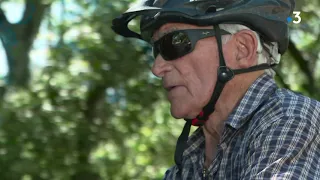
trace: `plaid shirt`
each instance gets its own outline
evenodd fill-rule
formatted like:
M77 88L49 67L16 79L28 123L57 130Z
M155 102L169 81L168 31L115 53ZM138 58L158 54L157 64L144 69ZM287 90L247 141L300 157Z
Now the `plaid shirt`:
M309 98L285 89L279 89L272 78L268 75L264 74L255 81L248 90L240 103L229 116L225 123L225 129L217 148L217 154L209 168L204 171L203 167L204 159L205 140L202 128L198 128L189 138L188 142L188 146L183 155L182 170L181 176L177 174L178 169L175 165L167 171L164 178L166 180L189 180L193 179L198 180L206 179L233 180L268 179L288 179L311 180L320 179L320 103Z

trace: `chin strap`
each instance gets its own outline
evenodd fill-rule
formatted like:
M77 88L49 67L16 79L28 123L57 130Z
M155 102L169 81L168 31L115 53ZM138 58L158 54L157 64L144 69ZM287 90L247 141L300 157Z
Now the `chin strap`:
M222 42L221 38L220 29L218 25L214 25L214 28L216 36L218 46L219 56L219 66L217 72L217 81L212 95L210 100L206 106L202 110L196 118L192 119L187 119L182 132L177 141L175 153L174 158L176 164L179 169L180 174L182 170L182 165L183 153L187 145L188 138L190 131L191 125L196 126L201 126L205 124L209 117L215 110L215 105L218 100L223 89L226 83L232 79L234 75L251 72L271 68L277 64L270 65L266 63L254 66L249 68L243 69L237 69L233 70L226 66L225 61L223 54L222 47Z

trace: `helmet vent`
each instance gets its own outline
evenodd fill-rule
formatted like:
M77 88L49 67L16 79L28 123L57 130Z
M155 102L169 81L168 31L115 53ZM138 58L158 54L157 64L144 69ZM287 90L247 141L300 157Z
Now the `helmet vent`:
M213 13L217 11L217 10L216 6L211 5L211 6L208 7L206 11L206 13Z

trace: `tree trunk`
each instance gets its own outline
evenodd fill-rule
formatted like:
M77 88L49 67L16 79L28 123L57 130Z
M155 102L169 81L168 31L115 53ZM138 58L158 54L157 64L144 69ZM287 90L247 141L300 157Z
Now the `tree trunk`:
M4 47L7 58L8 70L9 70L8 77L8 85L22 87L27 87L30 76L29 65L30 60L29 53L31 49L33 42L35 38L38 33L41 22L44 16L46 10L50 4L45 4L40 0L25 0L25 8L22 19L18 23L12 24L8 21L2 9L0 7L0 38Z
M86 103L86 108L83 112L86 121L82 121L78 123L77 132L77 142L78 160L77 169L71 178L71 180L88 180L86 179L95 180L100 180L101 178L97 171L92 168L89 162L89 157L94 147L92 143L89 138L91 133L90 128L90 124L92 124L93 120L96 116L96 110L99 103L105 99L105 90L107 86L105 83L100 85L95 85L88 93Z

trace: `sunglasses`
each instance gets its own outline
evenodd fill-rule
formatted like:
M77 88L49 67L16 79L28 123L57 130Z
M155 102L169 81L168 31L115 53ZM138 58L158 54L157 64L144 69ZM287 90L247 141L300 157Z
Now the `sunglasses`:
M160 53L163 58L168 61L171 61L177 59L186 55L192 52L194 49L197 42L198 41L202 39L215 36L215 31L211 29L187 29L183 30L180 30L169 33L165 35L158 40L153 43L152 42L153 48L153 54L155 59L158 55ZM223 35L232 34L228 32L221 29L219 34Z

